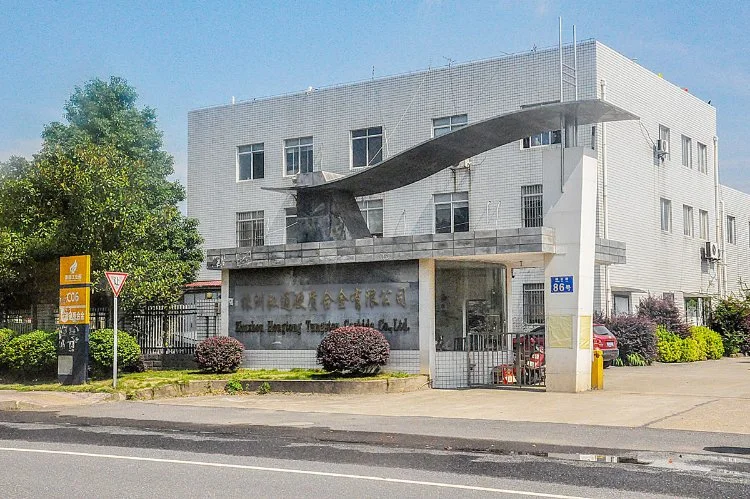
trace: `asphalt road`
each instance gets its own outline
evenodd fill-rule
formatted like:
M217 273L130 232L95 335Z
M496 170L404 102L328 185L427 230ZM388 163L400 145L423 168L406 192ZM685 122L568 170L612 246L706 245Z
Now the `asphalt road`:
M320 429L238 425L222 426L146 421L59 417L54 413L27 412L0 412L0 490L4 497L378 497L638 497L664 495L686 497L744 497L750 489L750 462L735 457L711 462L704 456L684 456L683 462L664 467L656 454L650 464L588 462L572 455L503 454L502 450L444 448L444 440L436 440L432 445L422 437L411 441L409 436L326 431Z

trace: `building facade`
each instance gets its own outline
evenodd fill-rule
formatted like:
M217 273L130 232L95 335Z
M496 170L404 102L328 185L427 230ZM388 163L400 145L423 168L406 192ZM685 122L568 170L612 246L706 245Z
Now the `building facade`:
M638 120L578 126L576 143L597 161L595 232L600 239L625 242L627 262L620 265L596 265L593 278L593 310L623 312L634 311L640 299L649 294L671 296L691 321L700 322L709 298L738 291L750 278L750 195L719 185L715 108L595 40L577 44L577 86L560 84L558 50L543 50L346 85L192 111L189 115L188 215L198 218L206 249L247 248L294 243L295 201L292 195L266 189L293 186L298 175L319 170L345 176L373 166L424 141L495 116L546 103L562 100L602 99L638 116ZM386 193L357 199L371 234L382 238L509 229L545 227L543 155L560 150L564 131L546 130L466 160L423 180ZM545 277L539 262L518 262L508 274L508 331L527 331L545 321ZM706 257L706 242L716 243L721 259ZM205 268L200 279L220 279L220 273ZM573 46L563 48L563 59L573 61Z

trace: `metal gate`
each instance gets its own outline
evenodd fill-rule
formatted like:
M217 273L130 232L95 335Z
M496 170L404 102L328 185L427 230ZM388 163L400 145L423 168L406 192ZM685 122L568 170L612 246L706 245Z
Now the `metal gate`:
M545 387L545 371L544 332L532 332L526 333L505 333L501 334L487 333L470 333L464 340L468 363L467 378L468 387L500 387L507 386L526 387L530 386Z

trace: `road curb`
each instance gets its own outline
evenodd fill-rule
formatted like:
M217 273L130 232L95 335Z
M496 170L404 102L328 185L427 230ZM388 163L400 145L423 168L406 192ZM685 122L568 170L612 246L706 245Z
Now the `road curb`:
M333 380L238 380L242 387L242 391L250 393L257 392L263 387L263 391L279 392L315 394L334 394L349 395L353 394L402 393L420 390L429 388L429 378L425 375L418 375L405 378L390 378L370 380L347 381ZM127 395L127 399L140 400L149 400L171 398L186 396L197 396L217 394L225 394L228 380L198 380L181 383L175 383L137 390ZM119 394L113 394L113 400L123 400L114 397Z

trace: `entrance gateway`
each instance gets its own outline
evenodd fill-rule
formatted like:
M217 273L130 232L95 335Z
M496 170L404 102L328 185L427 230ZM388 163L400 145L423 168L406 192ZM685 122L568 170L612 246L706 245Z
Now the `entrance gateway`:
M286 368L315 367L315 348L327 331L344 324L367 324L382 331L392 346L390 370L429 374L434 387L451 387L523 384L544 385L551 391L578 391L590 389L594 264L624 263L624 244L595 238L596 158L585 148L567 147L543 153L544 227L508 229L371 238L354 198L404 186L483 152L565 123L592 123L638 118L600 99L543 105L504 115L464 127L403 152L375 166L343 178L322 172L300 175L295 188L271 190L293 191L297 200L297 244L208 250L208 268L222 270L222 333L237 337L246 347L245 366ZM513 270L532 267L545 269L545 337L515 327L511 311ZM557 282L566 292L551 292L552 278L566 278Z

